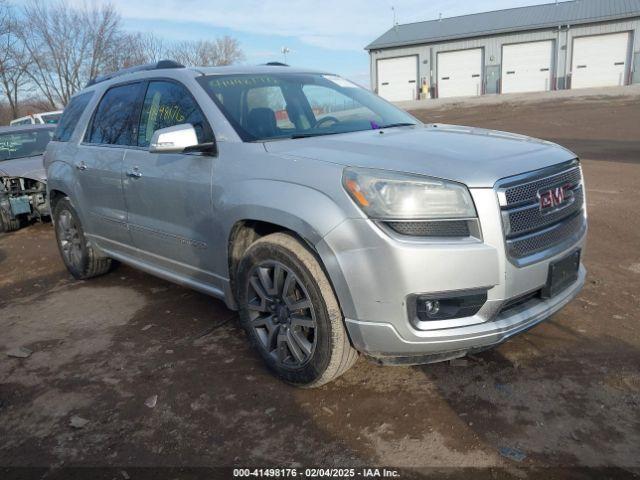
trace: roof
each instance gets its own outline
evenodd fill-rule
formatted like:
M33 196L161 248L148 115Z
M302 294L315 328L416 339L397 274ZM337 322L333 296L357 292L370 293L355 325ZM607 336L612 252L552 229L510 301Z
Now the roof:
M22 125L4 126L0 126L0 134L6 133L21 132L31 131L38 130L55 130L56 125L52 124L33 124L29 125Z
M291 67L287 65L280 65L267 64L263 65L257 65L253 66L249 65L233 65L225 66L203 67L196 67L192 69L204 75L224 75L247 74L272 74L277 73L312 74L325 74L328 72L309 69L295 67Z
M549 28L564 25L573 25L635 17L640 17L640 0L573 0L563 2L515 8L401 25L392 28L364 48L369 50L426 43L430 43L495 34Z
M300 68L281 65L267 64L254 66L248 65L238 65L203 67L187 67L153 68L152 64L123 69L103 77L96 79L91 82L82 90L75 93L72 97L88 92L92 92L100 88L108 88L114 84L124 81L152 78L159 75L166 75L177 78L181 75L199 76L208 75L264 74L294 73L295 74L328 74L328 72Z

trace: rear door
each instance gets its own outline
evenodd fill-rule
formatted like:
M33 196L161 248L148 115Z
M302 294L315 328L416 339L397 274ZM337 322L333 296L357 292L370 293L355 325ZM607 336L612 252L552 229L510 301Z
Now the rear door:
M217 283L216 279L209 274L216 254L210 250L211 230L215 228L212 222L212 174L215 157L199 153L179 154L150 154L148 148L154 132L160 129L179 124L190 124L194 126L200 143L213 142L213 134L208 122L193 96L185 86L175 81L162 79L150 81L147 86L140 118L137 140L137 148L127 151L124 160L124 190L128 213L128 222L134 244L146 261L173 272L209 283Z
M504 45L502 51L502 93L546 91L551 89L552 76L553 46L553 41L540 41L508 45Z
M470 49L451 52L438 52L437 59L438 97L442 98L449 97L478 96L482 94L482 75L483 53L482 49Z
M417 98L418 57L414 55L413 56L385 59L381 59L377 61L378 95L389 101L402 101L413 100Z
M97 106L83 143L77 151L74 161L81 192L77 207L83 212L86 233L99 244L113 250L124 251L131 247L131 239L127 226L127 211L124 200L122 180L123 158L127 149L132 147L136 143L140 104L143 85L140 81L112 87L105 92Z
M629 32L575 38L573 45L572 72L571 88L579 88L609 86L621 86L627 84L627 66L629 47Z

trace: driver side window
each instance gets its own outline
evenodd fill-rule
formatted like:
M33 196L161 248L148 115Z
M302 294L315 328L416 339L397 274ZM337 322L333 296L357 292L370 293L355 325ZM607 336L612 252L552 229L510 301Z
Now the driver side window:
M148 147L155 131L160 129L182 124L191 124L195 129L199 143L205 143L213 141L211 130L200 108L186 88L174 82L162 81L151 81L148 86L144 101L138 133L138 146Z

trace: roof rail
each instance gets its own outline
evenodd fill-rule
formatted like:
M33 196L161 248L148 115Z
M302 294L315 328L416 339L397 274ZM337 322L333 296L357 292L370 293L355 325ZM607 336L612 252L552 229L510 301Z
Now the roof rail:
M156 63L145 64L122 69L112 73L100 76L90 80L87 84L86 87L118 77L124 75L137 72L164 69L168 69L185 68L185 66L173 60L161 60Z
M268 62L262 65L269 66L276 66L285 67L289 67L289 65L284 63L278 62Z

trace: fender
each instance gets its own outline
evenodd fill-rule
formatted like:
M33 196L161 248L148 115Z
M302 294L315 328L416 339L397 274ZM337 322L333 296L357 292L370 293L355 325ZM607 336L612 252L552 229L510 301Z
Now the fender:
M266 179L253 179L235 183L229 190L230 195L225 202L228 207L223 216L225 220L225 231L228 237L232 227L240 220L259 220L279 225L293 231L303 238L312 245L316 245L325 235L346 218L342 209L327 195L317 190L307 186L282 181ZM238 198L234 198L239 193Z
M85 213L83 210L76 207L75 203L77 199L82 198L80 189L81 187L75 178L76 174L73 167L67 163L62 161L54 161L47 164L47 192L50 199L50 192L56 190L65 193L70 199L83 224L87 226L87 220L84 215Z
M333 253L322 240L332 230L349 217L348 213L329 196L311 187L298 184L274 180L259 179L235 182L229 192L243 192L237 199L240 203L235 203L233 198L228 198L229 208L222 216L225 220L224 231L228 239L234 225L239 221L248 220L262 221L278 225L294 232L307 242L317 253L329 277L344 314L354 310L351 294L339 265Z

